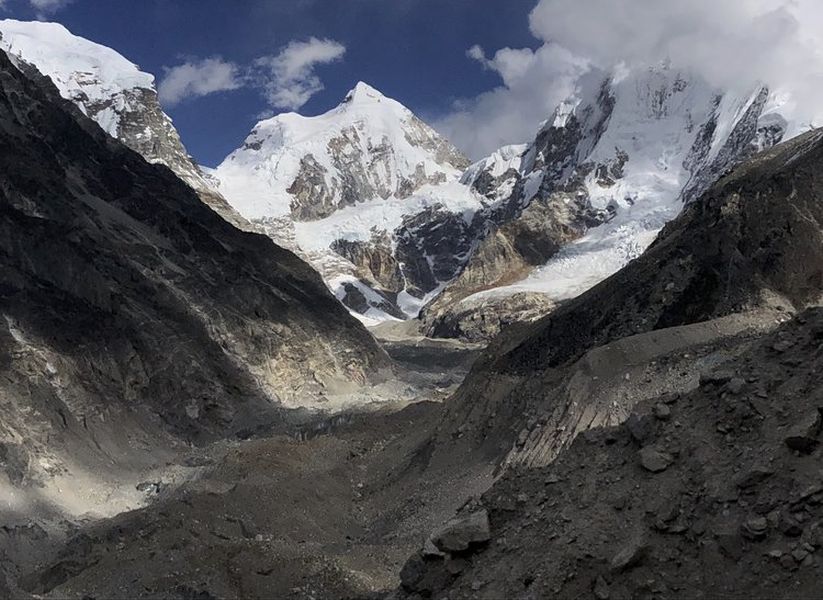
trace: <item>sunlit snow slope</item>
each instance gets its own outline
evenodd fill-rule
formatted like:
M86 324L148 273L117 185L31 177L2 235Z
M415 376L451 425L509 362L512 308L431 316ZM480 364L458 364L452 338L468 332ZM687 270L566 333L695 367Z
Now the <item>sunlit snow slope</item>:
M764 86L742 93L722 92L667 65L627 72L617 76L593 72L582 78L574 95L564 102L515 162L508 148L470 167L465 177L475 186L481 174L490 174L497 184L486 190L489 197L504 197L512 190L508 203L520 207L560 196L565 203L575 202L603 215L603 222L580 228L580 233L532 269L522 281L497 287L486 281L483 289L463 296L473 301L521 292L541 292L556 301L574 297L615 272L646 249L663 226L680 212L685 202L692 201L728 169L758 151L802 132L805 128L792 120L790 98L772 93Z

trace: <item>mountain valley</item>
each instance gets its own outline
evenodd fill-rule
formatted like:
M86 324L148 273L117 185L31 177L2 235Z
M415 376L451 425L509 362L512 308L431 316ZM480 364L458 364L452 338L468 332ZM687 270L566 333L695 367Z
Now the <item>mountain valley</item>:
M529 142L505 147L474 163L410 109L359 81L337 107L313 117L287 111L259 121L242 144L213 169L196 164L162 106L153 77L110 48L74 35L61 24L0 20L0 563L0 598L226 600L237 598L429 599L488 598L813 598L820 588L823 559L823 380L823 130L804 125L787 97L763 84L743 92L719 89L669 62L615 71L590 66Z

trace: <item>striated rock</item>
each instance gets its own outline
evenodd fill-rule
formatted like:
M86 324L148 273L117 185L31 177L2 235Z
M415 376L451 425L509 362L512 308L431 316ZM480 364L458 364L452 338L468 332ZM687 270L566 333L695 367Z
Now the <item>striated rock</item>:
M619 572L628 570L639 565L644 559L649 550L647 542L641 537L630 539L614 556L610 562L610 567L613 572Z
M608 600L611 596L609 587L606 581L602 576L598 576L594 583L593 593L596 599L597 600Z
M761 540L765 538L768 532L768 523L765 517L759 517L750 519L743 523L741 527L741 531L744 537L751 540Z
M374 232L369 242L355 241L340 239L333 243L331 249L354 264L361 276L367 279L380 289L398 291L403 289L403 275L399 262L393 253L391 237L385 232Z

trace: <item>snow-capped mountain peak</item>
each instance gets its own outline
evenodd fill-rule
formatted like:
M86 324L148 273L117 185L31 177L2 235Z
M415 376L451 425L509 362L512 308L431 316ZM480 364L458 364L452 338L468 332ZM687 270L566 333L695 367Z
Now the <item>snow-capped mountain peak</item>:
M468 161L456 149L399 102L386 97L368 84L359 82L346 96L340 105L321 115L305 116L294 113L284 113L258 123L240 148L229 155L214 173L221 182L220 189L240 213L251 220L290 216L299 221L310 221L325 217L344 207L379 199L406 198L424 185L457 180Z
M29 66L51 79L62 97L72 102L106 132L140 154L148 161L165 165L197 191L203 201L229 221L241 227L248 225L219 195L187 153L171 120L163 111L158 101L154 76L140 70L138 66L114 50L73 34L61 24L35 21L28 22L0 19L0 51L5 51L18 66Z
M381 102L389 99L376 89L363 81L359 81L352 90L349 91L344 100L344 104L351 103L362 103Z
M8 19L0 21L0 47L9 54L35 66L43 74L50 78L64 98L74 101L84 113L93 118L111 135L117 136L119 125L118 107L122 110L126 100L122 96L124 90L154 89L154 76L141 71L137 66L115 51L109 48L72 34L62 24L46 22L25 22ZM117 97L117 102L107 109L99 110L97 106Z
M457 273L470 243L466 230L472 214L482 207L482 198L458 182L469 161L446 140L403 105L361 81L347 94L339 105L315 117L286 112L257 123L241 147L231 153L213 173L220 183L218 188L241 214L262 226L278 242L306 256L324 276L335 294L356 311L372 316L391 315L415 314L421 300Z

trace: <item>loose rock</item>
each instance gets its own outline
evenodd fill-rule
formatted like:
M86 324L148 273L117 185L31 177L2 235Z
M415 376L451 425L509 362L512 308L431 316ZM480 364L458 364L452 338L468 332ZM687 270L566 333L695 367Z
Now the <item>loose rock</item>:
M431 538L434 546L444 552L453 553L466 551L472 546L487 542L491 536L487 510L484 509L473 513L467 517L451 521L439 531L434 533Z
M645 469L651 472L656 473L664 471L671 465L674 460L670 454L659 451L651 447L647 447L639 450L639 455L641 466Z

